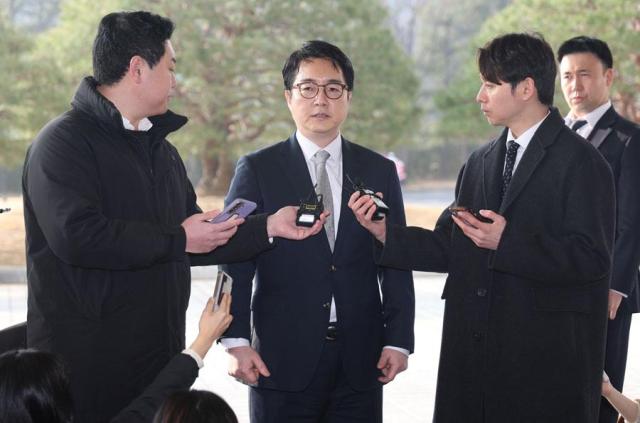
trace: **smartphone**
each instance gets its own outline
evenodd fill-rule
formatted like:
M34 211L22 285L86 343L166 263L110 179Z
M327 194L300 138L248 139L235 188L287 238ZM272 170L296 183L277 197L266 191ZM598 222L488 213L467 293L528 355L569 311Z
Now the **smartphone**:
M492 223L494 222L490 219L483 216L477 211L473 209L461 206L453 206L448 208L448 209L451 213L452 214L456 216L458 212L467 212L473 215L475 218L484 223Z
M216 281L213 293L214 305L213 307L214 311L218 309L221 303L224 292L225 293L231 294L233 280L231 276L227 273L222 270L218 270Z
M257 206L255 202L240 198L238 198L233 201L218 215L209 221L211 223L220 223L225 221L229 219L234 215L241 218L245 218L255 210Z

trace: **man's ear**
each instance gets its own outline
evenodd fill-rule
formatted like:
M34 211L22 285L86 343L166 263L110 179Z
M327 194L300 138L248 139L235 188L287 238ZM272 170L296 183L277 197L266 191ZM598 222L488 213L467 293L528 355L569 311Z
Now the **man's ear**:
M290 106L292 95L292 94L291 90L285 90L284 93L285 99L288 106Z
M520 82L519 86L523 100L527 101L528 100L537 92L534 80L530 77L526 77L523 81Z
M142 80L142 75L146 67L146 61L141 57L136 55L131 58L129 64L127 71L127 75L136 83L140 83Z
M609 68L605 70L604 74L605 82L608 88L611 88L615 74L615 70L613 68Z

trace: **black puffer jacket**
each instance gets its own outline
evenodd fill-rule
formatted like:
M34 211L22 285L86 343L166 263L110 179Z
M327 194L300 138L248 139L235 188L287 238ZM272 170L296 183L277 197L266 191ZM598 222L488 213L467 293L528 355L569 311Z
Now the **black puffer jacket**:
M83 80L72 102L72 109L49 123L37 137L27 154L24 168L23 185L29 290L28 307L28 346L61 354L69 367L78 421L105 422L138 395L173 356L184 348L185 316L190 290L190 259L185 253L185 234L180 224L187 217L199 211L195 194L178 152L164 137L186 124L187 118L170 112L150 118L154 126L147 133L124 130L121 116L115 107L97 91L95 79L89 77ZM198 259L202 264L246 260L268 246L264 216L248 219L228 245Z

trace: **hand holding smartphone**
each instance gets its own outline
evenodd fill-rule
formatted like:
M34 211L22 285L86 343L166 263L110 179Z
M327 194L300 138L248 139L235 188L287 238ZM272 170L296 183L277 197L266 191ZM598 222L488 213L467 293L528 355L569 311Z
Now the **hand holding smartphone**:
M208 222L213 223L220 223L225 221L229 219L234 215L241 218L245 218L255 210L257 206L255 202L240 198L237 198L229 204L222 212Z
M231 276L227 273L222 270L218 270L215 286L214 285L213 298L214 302L213 309L214 311L218 309L222 301L223 294L226 293L231 294L233 280Z
M472 214L475 218L484 223L492 223L494 222L490 219L483 216L477 211L473 209L462 206L453 206L448 208L448 209L451 213L453 215L457 217L457 213L462 212L466 212ZM467 223L469 222L464 221Z

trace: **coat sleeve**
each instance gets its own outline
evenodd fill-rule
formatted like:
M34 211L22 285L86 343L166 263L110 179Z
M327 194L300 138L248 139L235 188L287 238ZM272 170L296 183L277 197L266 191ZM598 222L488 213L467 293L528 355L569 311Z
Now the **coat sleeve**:
M640 264L640 128L633 135L628 141L621 160L621 170L616 189L617 199L617 218L616 239L614 249L611 288L629 296L637 284L638 276L638 268Z
M384 245L374 240L374 244L376 260L380 265L401 269L447 273L449 263L449 252L451 244L451 236L453 225L450 213L446 208L438 218L434 230L430 230L418 227L406 227L395 222L387 222L386 239ZM465 167L463 166L459 173L455 190L457 196Z
M387 267L380 267L379 274L383 303L383 309L385 325L384 345L404 348L413 353L414 343L415 295L411 271L395 269ZM385 200L390 208L389 220L398 225L406 226L404 207L400 185L395 165L390 162L387 168L387 188L385 192Z
M199 372L198 366L193 358L183 353L179 353L172 359L156 377L152 383L147 387L143 393L111 420L111 423L148 423L152 421L155 414L165 400L172 394L179 391L188 390L195 381Z
M251 339L251 302L253 283L256 267L255 259L244 262L224 265L223 269L233 277L231 313L234 317L233 321L225 333L223 337ZM252 168L249 158L245 156L238 161L233 179L225 202L228 203L239 197L256 202L257 206L256 213L264 212L264 207L255 173Z
M104 215L100 205L101 185L93 152L87 143L77 139L72 130L61 125L50 125L39 137L28 153L25 163L23 184L25 207L30 207L35 215L40 229L53 253L63 261L75 266L117 270L143 268L157 262L184 260L186 240L184 231L180 225L166 225L144 221L134 221L110 218Z
M559 230L532 231L525 219L519 223L507 222L497 249L490 260L490 268L546 283L560 283L568 285L579 285L604 279L608 280L610 276L615 220L615 200L613 176L609 166L595 149L566 164L573 167L565 180L557 182L564 190L562 207L555 207L558 211L548 211L556 214L560 221Z

